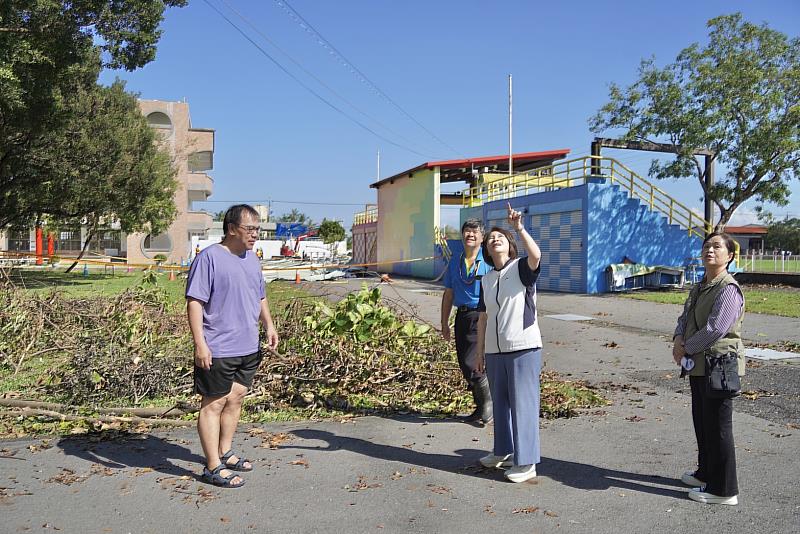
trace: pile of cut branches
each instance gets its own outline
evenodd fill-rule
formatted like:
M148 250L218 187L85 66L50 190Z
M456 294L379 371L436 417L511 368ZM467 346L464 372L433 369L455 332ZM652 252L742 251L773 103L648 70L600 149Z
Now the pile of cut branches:
M137 405L149 399L173 394L176 385L190 373L190 347L185 332L185 320L174 308L169 306L164 291L145 278L144 283L113 297L70 298L56 291L45 294L23 291L7 282L0 284L0 376L15 376L29 372L37 373L35 381L27 384L26 395L33 395L71 404L102 404L121 401Z
M17 374L34 373L16 393L6 385L0 394L18 399L24 386L25 396L66 406L94 410L100 407L126 405L133 408L158 402L169 406L191 398L192 374L192 345L183 310L167 303L165 291L146 279L141 285L113 297L69 298L60 292L37 294L20 290L9 283L0 283L0 378L8 385ZM451 345L428 325L418 323L383 305L379 288L364 288L333 305L325 299L293 298L272 311L281 340L278 352L264 351L265 357L245 406L246 415L258 420L263 412L295 411L305 415L346 412L420 412L449 415L466 410L471 403ZM543 373L542 413L546 417L572 416L578 408L603 404L603 400L580 383L560 381L554 374Z
M364 286L361 290L350 294L333 306L326 301L309 302L302 299L292 301L275 319L282 339L281 352L265 359L256 378L254 394L247 406L247 410L258 411L292 406L304 408L387 412L410 411L451 415L469 408L471 403L451 345L428 325L417 323L381 304L380 288ZM577 409L604 404L603 399L580 383L561 381L555 373L543 373L541 406L544 417L567 417L575 415Z

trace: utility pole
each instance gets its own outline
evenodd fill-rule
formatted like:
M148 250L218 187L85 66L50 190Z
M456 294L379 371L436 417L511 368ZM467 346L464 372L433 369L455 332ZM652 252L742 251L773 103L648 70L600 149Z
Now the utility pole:
M512 83L512 76L510 73L508 77L509 121L509 130L508 134L509 140L509 158L508 173L510 177L513 173L513 152L512 148L513 116L513 106Z

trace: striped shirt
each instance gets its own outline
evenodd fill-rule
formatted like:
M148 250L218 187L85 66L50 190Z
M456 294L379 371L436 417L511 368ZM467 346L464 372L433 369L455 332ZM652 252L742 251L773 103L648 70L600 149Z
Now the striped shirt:
M729 284L722 290L713 306L706 325L688 339L684 340L684 347L687 354L697 354L709 348L718 340L730 331L743 311L744 300L740 289L734 284ZM686 327L686 309L678 319L674 336L682 336Z

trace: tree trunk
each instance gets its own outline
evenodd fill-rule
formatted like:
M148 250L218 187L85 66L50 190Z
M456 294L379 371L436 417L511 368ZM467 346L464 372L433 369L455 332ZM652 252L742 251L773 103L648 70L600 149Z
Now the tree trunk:
M88 232L87 237L84 243L83 247L81 251L73 263L65 272L70 273L78 264L85 253L89 245L91 240L96 232L96 228L94 228Z

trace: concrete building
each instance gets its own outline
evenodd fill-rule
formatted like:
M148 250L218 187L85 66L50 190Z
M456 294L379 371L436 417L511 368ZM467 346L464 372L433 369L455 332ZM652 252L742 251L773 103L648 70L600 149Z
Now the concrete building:
M125 255L130 263L150 263L158 253L167 256L169 263L179 263L191 257L191 242L193 236L206 238L212 225L212 216L207 212L194 208L194 203L206 200L213 193L213 179L206 173L213 168L215 130L192 127L188 104L184 102L172 102L153 100L139 100L139 106L151 127L157 129L177 168L178 187L175 193L175 202L178 212L176 219L165 233L155 235L138 233L127 235L125 239Z
M469 218L480 218L487 229L495 226L508 228L506 207L510 205L524 214L523 223L542 249L542 265L537 287L543 290L583 293L605 292L616 288L614 265L625 263L664 267L679 274L685 269L693 272L699 256L704 229L710 225L695 210L682 204L613 158L592 156L563 160L569 150L514 154L514 174L509 176L505 156L426 163L371 184L377 191L378 203L355 215L353 228L353 262L377 264L378 271L424 278L440 277L445 267L442 231L439 227L439 207L446 202L462 205L459 211L460 224ZM450 181L464 181L470 186L459 194L443 195L439 185ZM447 248L456 255L461 251L460 240L448 240Z
M89 247L89 252L110 256L120 261L126 260L130 263L152 263L156 255L163 254L169 263L180 263L191 258L191 242L193 236L207 238L212 225L212 216L207 212L194 208L194 203L208 199L213 190L213 180L207 173L213 166L214 142L215 130L192 127L188 103L151 100L140 100L139 105L150 126L158 131L177 168L176 179L178 183L174 198L178 212L176 218L166 232L156 235L136 233L127 235L120 231L119 225L113 221L96 235ZM63 257L74 257L79 253L87 236L86 229L77 225L71 228L63 227L43 238L42 249L44 254L48 255L48 237L54 254ZM19 252L33 252L36 248L36 233L34 228L8 228L0 232L0 249Z

